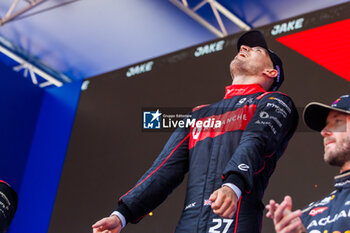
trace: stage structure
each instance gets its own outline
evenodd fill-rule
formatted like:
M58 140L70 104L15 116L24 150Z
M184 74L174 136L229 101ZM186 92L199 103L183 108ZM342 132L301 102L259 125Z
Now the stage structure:
M172 129L168 127L169 115L184 114L193 107L218 101L224 97L224 87L230 84L229 64L237 52L236 43L241 33L238 33L133 65L86 80L83 84L79 104L48 232L57 233L90 232L92 223L109 214L117 207L118 198L131 188L152 163L171 134ZM329 104L342 94L349 94L350 89L349 56L350 21L348 15L350 11L350 2L338 6L299 16L259 28L264 33L271 48L283 58L285 74L285 82L280 90L292 97L300 111L308 102L317 101ZM265 203L270 197L280 201L285 194L293 195L295 208L301 208L310 202L323 196L333 190L333 176L337 174L337 168L333 169L323 163L323 147L319 133L308 130L301 120L298 129L287 150L281 159L265 193ZM183 207L185 184L172 193L165 202L136 225L131 224L122 232L153 232L158 233L173 232ZM262 233L272 233L271 220L264 219ZM149 112L161 114L158 122L153 122L147 117Z

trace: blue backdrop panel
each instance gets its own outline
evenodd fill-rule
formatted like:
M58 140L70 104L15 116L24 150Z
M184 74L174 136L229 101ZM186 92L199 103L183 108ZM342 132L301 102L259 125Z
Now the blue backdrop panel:
M80 93L81 82L74 82L76 83L67 84L59 88L49 88L45 90L40 113L26 167L19 195L19 206L9 233L43 233L47 232L48 227L63 165L72 127Z
M22 74L15 72L8 66L1 62L0 63L0 162L1 166L0 173L0 179L7 181L18 193L26 164L28 154L30 150L37 120L44 92L44 90L32 84L30 79L24 78Z

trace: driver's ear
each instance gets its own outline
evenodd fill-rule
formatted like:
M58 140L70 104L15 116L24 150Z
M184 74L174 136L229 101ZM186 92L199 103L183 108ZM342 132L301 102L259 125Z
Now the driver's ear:
M269 77L269 78L273 78L277 77L278 73L279 72L275 69L271 68L267 69L264 69L263 74Z

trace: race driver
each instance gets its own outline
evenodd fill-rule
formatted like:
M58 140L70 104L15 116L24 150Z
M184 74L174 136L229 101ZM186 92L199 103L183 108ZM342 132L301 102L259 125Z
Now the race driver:
M184 120L190 121L194 120L203 124L196 124L189 127L179 128L173 133L162 151L151 167L141 178L134 187L119 199L119 205L117 209L111 216L101 219L92 226L94 233L103 232L118 233L128 222L135 223L155 208L182 182L184 175L188 172L188 178L186 198L182 215L175 231L177 233L225 232L246 233L259 233L264 206L261 201L269 178L275 169L276 163L285 149L296 128L298 117L296 109L291 99L284 94L275 91L279 88L284 78L281 59L268 48L262 33L258 31L251 31L242 35L238 40L237 47L239 51L230 64L230 71L232 79L232 85L226 87L226 94L222 100L214 104L195 108L192 113L192 117ZM216 123L214 127L205 127L203 122L210 119Z
M286 196L281 204L277 204L274 200L270 200L270 204L266 206L268 210L267 217L272 218L275 225L275 229L277 233L302 233L306 232L313 233L350 233L350 95L344 95L339 98L330 106L319 103L313 102L307 105L304 111L304 121L312 130L320 131L323 137L324 147L324 161L329 164L340 167L340 174L335 177L334 191L321 200L312 203L302 210L297 210L292 212L292 200L290 196Z

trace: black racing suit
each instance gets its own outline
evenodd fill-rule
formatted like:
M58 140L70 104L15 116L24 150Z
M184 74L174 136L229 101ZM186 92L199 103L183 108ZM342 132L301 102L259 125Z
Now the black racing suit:
M335 190L327 196L321 200L310 204L308 207L303 210L303 214L301 218L303 223L305 227L309 233L350 233L350 170L344 173L335 177Z
M6 232L10 225L17 209L18 199L17 193L13 190L9 184L4 181L0 180L0 233L2 233Z
M177 128L166 144L163 150L150 168L130 191L120 198L119 206L117 210L125 216L128 222L137 222L161 203L183 179L185 174L189 171L186 198L182 215L175 232L198 233L205 232L216 233L227 232L254 233L260 231L264 206L261 201L269 179L275 168L277 161L284 151L297 126L298 116L296 109L291 99L284 94L277 92L265 92L262 87L256 84L251 85L233 85L226 87L226 94L224 99L214 104L195 108L192 113L192 118L184 119L191 122L195 119L202 122L202 126L195 124L190 127ZM226 182L232 183L242 190L242 195L237 204L237 210L233 219L223 219L212 212L209 196Z

